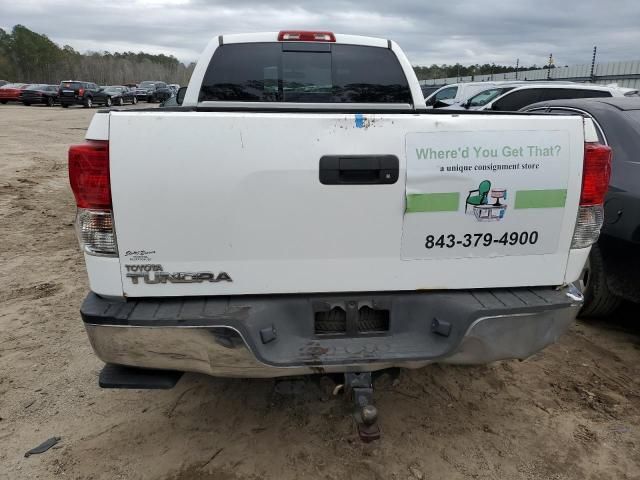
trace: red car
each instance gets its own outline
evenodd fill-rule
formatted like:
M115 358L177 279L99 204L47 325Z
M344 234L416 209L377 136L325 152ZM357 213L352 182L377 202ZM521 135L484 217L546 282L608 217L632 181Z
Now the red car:
M0 87L0 104L6 104L10 101L20 101L20 95L25 88L29 86L28 84L18 83L11 83Z

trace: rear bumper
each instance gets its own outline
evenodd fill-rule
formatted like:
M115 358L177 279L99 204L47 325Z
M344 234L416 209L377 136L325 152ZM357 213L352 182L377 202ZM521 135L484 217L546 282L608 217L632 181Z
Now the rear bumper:
M84 103L84 98L75 96L73 97L59 97L58 101L59 100L60 104L73 105L83 105Z
M557 340L573 322L582 302L581 296L572 286L561 289L549 288L412 293L271 296L267 297L220 297L184 299L109 301L90 293L80 310L92 345L99 358L108 363L139 367L198 372L218 376L254 378L351 371L370 371L393 367L417 368L433 362L465 364L481 364L501 359L526 358ZM384 333L322 336L314 334L315 313L342 306L356 312L363 307L389 309L389 330ZM434 319L438 320L440 328L433 326Z

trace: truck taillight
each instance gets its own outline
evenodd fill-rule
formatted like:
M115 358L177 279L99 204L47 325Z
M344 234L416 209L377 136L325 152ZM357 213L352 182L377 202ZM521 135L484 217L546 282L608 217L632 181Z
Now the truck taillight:
M109 168L109 146L107 141L88 141L84 143L71 146L69 150L68 163L70 184L75 197L78 209L76 219L76 229L81 246L85 252L92 255L109 256L117 256L117 243L113 221Z
M604 216L603 205L609 183L611 170L611 149L607 146L597 143L585 143L582 185L579 210L573 237L571 248L576 249L588 247L597 241L603 224Z
M280 31L278 35L278 41L300 41L323 42L336 42L335 36L332 32L320 31Z
M108 141L99 141L91 140L84 143L71 146L68 155L68 165L70 183L78 208L111 209L111 198L109 168L109 148Z
M608 188L611 171L611 151L610 147L597 143L586 143L585 147L583 173L583 178L580 202L580 206L602 205Z

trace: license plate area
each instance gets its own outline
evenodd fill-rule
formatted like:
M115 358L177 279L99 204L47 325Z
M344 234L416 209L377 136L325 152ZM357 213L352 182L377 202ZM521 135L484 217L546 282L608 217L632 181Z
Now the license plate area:
M358 306L357 302L347 302L346 307L340 306L334 306L326 310L316 311L314 315L314 332L316 336L326 337L335 336L353 336L377 334L387 334L390 328L390 309L382 308L375 309L368 305Z

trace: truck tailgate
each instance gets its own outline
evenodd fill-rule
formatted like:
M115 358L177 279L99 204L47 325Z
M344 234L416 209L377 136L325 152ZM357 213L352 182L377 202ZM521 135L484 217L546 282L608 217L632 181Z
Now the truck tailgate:
M158 112L111 112L109 123L111 186L124 294L129 297L484 288L562 284L580 195L584 137L582 119L574 117L471 115L302 113ZM381 155L398 161L398 179L384 181L387 163L374 164ZM322 157L326 176L336 182L321 182L320 169ZM379 172L383 181L374 181Z

